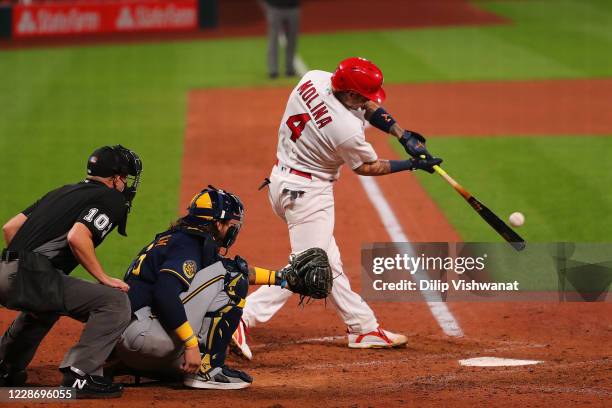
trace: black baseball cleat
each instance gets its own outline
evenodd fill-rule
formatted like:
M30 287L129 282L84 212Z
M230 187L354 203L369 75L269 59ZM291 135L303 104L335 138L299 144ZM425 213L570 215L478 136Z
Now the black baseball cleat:
M11 367L3 361L0 361L0 387L16 387L25 386L27 378L27 374L26 370L20 369L16 369Z
M123 389L122 385L113 383L110 379L102 376L89 375L74 367L66 367L59 370L63 373L63 379L61 387L72 388L76 390L76 397L79 399L92 399L115 398L122 396Z
M249 375L241 371L232 369L226 366L213 368L205 374L200 372L186 375L184 381L184 385L191 388L208 389L219 389L230 390L246 388L250 386L253 380Z

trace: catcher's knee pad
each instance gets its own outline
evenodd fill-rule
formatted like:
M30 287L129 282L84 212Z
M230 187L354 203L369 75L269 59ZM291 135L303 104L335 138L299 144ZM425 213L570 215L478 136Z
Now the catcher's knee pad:
M230 273L228 272L225 277L225 282L224 289L230 299L238 308L243 309L245 304L249 286L248 277L241 273Z

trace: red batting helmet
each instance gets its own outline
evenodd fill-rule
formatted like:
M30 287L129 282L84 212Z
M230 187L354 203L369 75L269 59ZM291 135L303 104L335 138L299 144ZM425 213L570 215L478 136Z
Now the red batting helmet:
M363 58L357 57L352 57L341 61L331 79L334 90L341 91L353 91L369 99L378 103L382 103L386 97L386 93L382 87L383 81L383 75L381 70L373 63Z

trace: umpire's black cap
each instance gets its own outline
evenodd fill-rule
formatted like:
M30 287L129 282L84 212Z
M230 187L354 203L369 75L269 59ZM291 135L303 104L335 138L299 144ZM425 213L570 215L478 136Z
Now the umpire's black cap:
M113 146L104 146L95 150L89 157L87 163L87 174L91 176L108 177L116 175L128 175L137 176L140 172L142 166L137 155L133 152L120 145Z

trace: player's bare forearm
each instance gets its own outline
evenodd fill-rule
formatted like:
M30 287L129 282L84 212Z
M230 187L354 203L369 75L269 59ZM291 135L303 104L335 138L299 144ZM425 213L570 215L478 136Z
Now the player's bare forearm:
M7 247L8 247L13 238L27 219L27 218L23 213L19 213L8 221L2 228L5 242Z
M389 160L379 160L369 163L364 163L360 166L354 169L355 173L364 176L379 176L389 174L391 173L391 168Z
M405 131L398 123L396 123L392 125L392 126L389 133L390 134L398 139L401 138Z
M91 233L87 227L81 223L76 222L68 233L67 240L71 250L81 265L95 278L102 284L107 284L109 280L109 276L104 271L96 255Z
M387 112L384 108L370 101L362 105L366 112L364 116L369 122L374 127L397 138L399 142L408 154L413 158L423 158L432 159L433 155L426 149L426 138L417 132L406 130L398 124L391 114ZM396 168L394 161L391 164L391 172L401 171L410 169L407 163Z
M369 121L371 119L372 115L377 109L382 107L376 103L372 101L367 101L364 106L365 112L365 119ZM396 122L390 127L388 134L389 134L399 139L403 135L405 130Z

